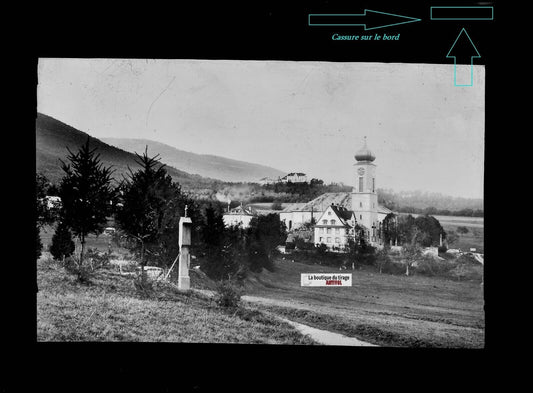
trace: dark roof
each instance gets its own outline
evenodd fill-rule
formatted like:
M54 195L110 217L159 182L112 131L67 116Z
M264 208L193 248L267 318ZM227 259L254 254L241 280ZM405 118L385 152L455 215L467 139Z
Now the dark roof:
M300 176L304 176L307 174L303 173L299 173L301 172L296 173L292 172L294 173L290 173L285 176L285 177L287 176L291 176L295 175Z
M331 207L334 212L336 213L339 218L341 218L346 221L347 220L351 219L353 212L352 210L349 210L341 206L337 206L333 205Z

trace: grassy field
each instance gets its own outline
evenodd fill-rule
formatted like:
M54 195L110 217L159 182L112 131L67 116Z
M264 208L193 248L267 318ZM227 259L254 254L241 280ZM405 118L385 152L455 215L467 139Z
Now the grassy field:
M484 230L483 226L479 227L469 227L461 223L460 224L456 224L445 222L440 222L445 231L454 231L458 234L459 238L450 248L457 248L463 251L468 251L472 248L476 248L476 252L484 253ZM468 233L464 234L457 233L457 227L465 226L469 229Z
M245 295L256 300L244 312L229 315L215 306L210 300L194 294L178 292L171 287L160 287L155 298L142 298L136 291L130 277L120 275L113 269L98 270L92 286L80 285L57 264L46 262L46 256L38 261L37 329L39 341L154 341L311 344L312 340L302 336L287 324L278 322L260 312L274 313L297 322L343 334L382 346L407 347L441 347L480 348L484 346L484 311L483 288L478 281L457 281L436 277L378 274L374 267L342 271L353 275L353 286L346 288L300 287L300 273L339 272L333 268L321 265L310 265L279 258L275 262L276 271L250 275L245 284ZM482 251L483 229L470 228L469 234L462 235L460 240ZM191 282L194 288L213 289L212 282L192 269ZM109 237L90 236L87 245L105 251L109 244ZM50 241L53 231L49 228L40 232L45 247ZM126 253L113 245L113 252Z
M46 255L37 262L37 275L39 291L37 295L37 341L117 341L225 343L290 344L315 344L312 340L302 335L288 324L271 318L254 308L243 308L237 312L228 312L218 307L209 299L193 292L182 292L169 285L161 286L149 297L142 296L135 288L131 277L121 275L112 268L104 268L97 271L91 285L81 285L61 267L49 260Z
M483 289L479 282L459 282L441 278L417 276L396 276L376 273L374 268L342 272L352 273L353 287L300 287L300 273L339 272L334 269L319 265L308 265L279 259L276 263L277 272L264 272L252 276L247 282L247 295L269 299L262 301L265 308L293 320L316 327L330 330L383 346L480 348L484 346L484 313Z

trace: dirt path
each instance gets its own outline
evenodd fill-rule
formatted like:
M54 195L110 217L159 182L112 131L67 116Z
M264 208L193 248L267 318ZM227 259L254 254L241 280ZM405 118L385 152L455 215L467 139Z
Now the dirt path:
M308 335L319 344L326 345L355 346L377 346L351 337L345 336L341 334L319 329L283 318L283 317L275 316L278 318L296 328L301 334ZM303 303L299 305L286 301L268 298L253 296L249 296L245 295L240 298L247 302L265 304L285 307L298 308L302 308ZM207 296L213 296L214 292L209 290L205 290L193 289Z
M365 342L352 337L348 337L341 334L319 329L308 326L300 323L294 322L284 318L277 317L293 326L304 335L308 335L314 340L320 344L325 345L355 346L376 346L376 345Z

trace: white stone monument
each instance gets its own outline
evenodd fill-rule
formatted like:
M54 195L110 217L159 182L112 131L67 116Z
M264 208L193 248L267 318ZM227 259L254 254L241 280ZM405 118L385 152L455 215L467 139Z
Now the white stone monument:
M191 239L192 221L187 215L187 207L185 207L185 217L181 217L179 223L179 242L180 252L179 257L178 280L178 288L181 289L186 290L190 289L190 279L189 275L190 259L189 248L191 244Z

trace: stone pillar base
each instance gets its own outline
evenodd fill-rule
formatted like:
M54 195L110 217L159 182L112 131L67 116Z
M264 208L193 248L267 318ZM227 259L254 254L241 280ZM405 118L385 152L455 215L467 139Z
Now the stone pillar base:
M178 288L183 290L187 290L190 289L190 277L188 276L179 276L178 279Z

